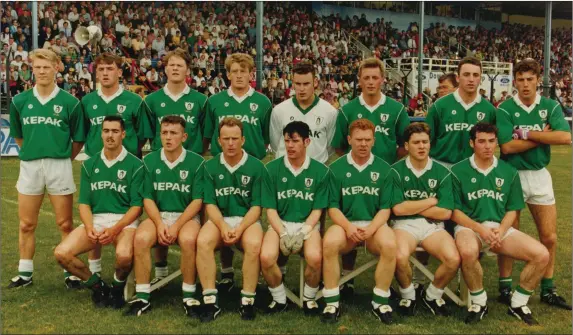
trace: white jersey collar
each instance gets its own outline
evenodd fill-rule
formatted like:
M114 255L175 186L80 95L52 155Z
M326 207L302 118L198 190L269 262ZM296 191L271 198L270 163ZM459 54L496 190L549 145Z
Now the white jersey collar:
M493 163L490 167L485 170L480 169L476 164L475 161L475 154L469 158L470 164L474 169L481 173L485 176L487 176L493 169L497 167L498 163L497 157L493 156Z
M255 91L252 87L250 87L246 94L245 94L241 97L239 97L233 92L231 87L230 86L227 90L227 92L229 96L234 98L237 102L241 103L242 102L247 98L253 95Z
M50 94L50 95L45 98L41 98L37 89L36 84L33 89L33 94L40 103L40 104L45 105L51 100L56 97L60 90L60 89L56 84L53 90Z
M285 153L284 158L284 163L287 168L295 177L297 176L309 167L311 159L308 155L306 155L305 160L301 167L297 170L295 170L288 159L287 155Z
M183 96L189 93L190 93L190 87L187 85L186 84L184 90L177 95L172 94L170 90L169 92L168 86L168 82L164 87L164 93L175 102L176 102Z
M473 107L476 103L477 104L481 102L481 97L479 93L477 95L476 93L476 98L471 102L468 104L465 103L462 99L459 93L459 89L456 89L453 93L453 95L456 101L462 105L462 106L466 111Z
M160 153L160 157L162 161L166 164L168 168L172 170L174 168L180 163L184 161L186 157L186 151L184 147L182 151L182 152L179 156L174 162L170 162L167 158L165 154L164 148L162 148Z
M107 160L107 159L104 153L105 148L101 151L100 156L102 160L108 168L110 168L116 163L124 160L128 153L128 152L123 145L122 148L122 150L118 156L115 159L111 160Z
M220 163L225 166L225 167L230 173L234 173L237 170L243 165L245 164L248 158L248 155L244 149L241 151L243 152L243 156L241 160L234 166L232 167L225 161L223 152L220 155Z
M109 96L105 96L101 90L102 89L97 89L96 91L99 96L103 99L105 103L109 103L117 97L121 95L123 92L124 91L122 87L120 85L118 89L113 95Z
M386 100L386 97L382 92L380 100L373 106L369 106L365 101L363 97L363 94L360 94L358 99L359 99L360 104L362 105L371 112L375 111L377 108L385 104Z
M408 169L410 169L414 175L418 178L419 178L427 171L431 170L433 163L432 159L428 157L428 161L426 165L422 170L418 170L415 168L413 166L410 159L410 155L405 158L405 163Z
M351 165L355 167L359 172L361 172L367 168L367 167L373 163L374 159L374 156L371 152L368 160L365 164L361 166L356 163L353 159L350 151L347 155L347 162Z
M519 98L518 94L516 94L513 98L514 101L517 105L528 113L532 113L530 112L539 104L540 104L541 97L537 92L533 105L532 103L529 107L524 104Z

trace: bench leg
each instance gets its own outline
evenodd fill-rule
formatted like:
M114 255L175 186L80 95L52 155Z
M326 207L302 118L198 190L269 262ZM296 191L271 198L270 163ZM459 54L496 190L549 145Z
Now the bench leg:
M305 265L304 258L300 258L300 273L299 278L300 276L299 287L299 296L295 295L289 288L285 286L285 290L287 298L288 299L294 303L300 308L304 307L302 303L303 301L304 279L304 269Z
M125 301L129 301L134 297L135 293L135 275L133 269L128 276L126 280L126 284L124 288L124 297Z
M467 290L465 286L465 281L462 288L462 282L460 282L460 296L456 295L455 293L450 290L450 288L446 286L444 289L444 293L453 301L459 306L463 306L467 304L467 301L464 295ZM434 275L422 264L414 257L410 255L410 262L424 274L430 281L434 281ZM460 277L459 275L461 270L458 270L458 282ZM463 283L463 278L462 281ZM465 292L464 290L465 287Z

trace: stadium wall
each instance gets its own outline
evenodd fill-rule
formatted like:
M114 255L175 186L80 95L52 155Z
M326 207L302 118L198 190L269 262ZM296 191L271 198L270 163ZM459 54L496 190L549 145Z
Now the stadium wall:
M502 22L516 23L519 24L530 25L541 28L545 26L545 17L538 17L519 15L514 15L502 14ZM551 19L551 25L553 29L558 28L566 28L570 29L573 25L573 21L564 19Z

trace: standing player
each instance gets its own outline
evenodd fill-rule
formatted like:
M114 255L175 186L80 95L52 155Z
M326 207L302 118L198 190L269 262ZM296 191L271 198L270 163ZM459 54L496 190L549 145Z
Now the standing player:
M123 293L127 278L132 268L134 236L142 210L142 199L139 192L144 177L143 164L138 158L128 152L122 143L126 136L123 117L114 115L105 116L102 126L102 138L105 149L82 163L79 203L79 213L83 224L75 229L57 247L54 253L58 263L68 271L84 281L84 285L92 290L92 301L99 307L110 306L119 310L125 303ZM111 288L102 280L99 273L92 273L77 256L93 249L97 245L106 245L114 243L116 259L115 271Z
M458 87L458 82L456 77L456 73L450 72L439 77L438 80L438 86L437 90L438 98L440 98L451 93L455 92Z
M414 315L415 311L417 298L421 298L424 307L435 315L448 316L450 313L442 297L444 288L455 276L460 264L460 259L454 240L443 228L443 221L450 219L453 208L451 177L448 169L429 158L430 142L430 130L426 123L413 123L407 127L404 135L405 147L409 155L392 166L393 172L393 227L396 238L397 249L396 262L396 277L399 284L402 298L397 309L402 315ZM425 292L421 297L416 297L416 291L412 281L412 270L408 259L419 245L441 262L434 275L434 279Z
M15 96L10 105L10 133L20 148L20 171L16 187L18 192L19 238L19 251L20 257L17 276L10 281L8 288L24 287L32 284L33 270L33 258L35 251L35 232L38 222L38 217L46 189L48 193L59 229L63 240L72 230L73 224L72 215L73 197L76 187L73 179L72 162L81 149L85 140L85 127L83 121L83 111L79 100L56 86L55 77L61 62L53 51L46 49L37 49L31 53L32 67L36 82L34 88ZM81 288L81 282L78 278L65 272L65 283L67 288Z
M328 197L329 170L325 165L309 157L306 150L311 144L310 135L311 131L308 125L301 121L294 121L284 126L284 146L287 154L268 163L263 185L263 206L266 210L269 227L264 237L261 253L261 268L273 299L267 310L272 313L285 311L287 307L285 287L282 282L282 276L277 263L279 257L286 259L290 253L298 253L302 247L307 265L305 271L305 284L303 294L303 307L306 315L318 314L319 309L315 300L321 275L322 249L319 222L323 209L327 207Z
M217 131L219 144L223 151L204 164L204 201L209 219L202 227L197 238L197 268L203 290L203 313L200 318L204 322L212 321L218 316L221 310L218 304L218 291L215 287L216 267L214 252L223 246L232 246L237 244L244 251L243 260L243 289L241 293L240 313L243 320L253 320L255 316L254 299L260 267L259 257L263 234L259 219L261 214L261 197L262 181L265 171L264 165L256 158L247 154L242 148L245 142L243 134L243 123L236 118L226 117L220 123Z
M508 313L530 325L538 324L526 304L541 279L549 261L549 252L541 243L529 236L511 227L517 216L517 212L524 207L520 179L515 168L503 161L497 160L494 154L497 144L497 129L493 124L479 123L470 130L470 144L475 154L451 167L455 209L451 218L457 225L455 229L455 241L461 257L462 272L470 293L471 305L465 323L478 323L488 313L487 296L483 286L483 270L479 261L479 252L489 249L497 254L525 261L526 263L520 275L520 282L512 296Z
M227 57L225 64L227 75L231 83L228 89L210 97L207 102L205 109L204 134L204 144L206 149L210 143L211 147L211 154L215 156L222 151L218 139L218 125L226 117L234 117L243 123L244 135L245 140L244 149L246 153L260 160L265 157L269 141L269 126L272 104L266 96L254 90L250 85L254 72L254 62L251 56L241 53L236 53ZM234 276L232 264L233 254L231 248L223 247L221 251L221 281L219 285L221 290L229 292L234 285Z
M196 242L200 227L199 213L202 205L203 189L203 168L204 158L182 147L187 138L185 119L177 115L166 115L160 122L162 148L144 156L145 176L142 189L144 208L149 218L142 222L136 231L134 243L136 290L136 300L132 301L125 314L138 316L150 310L150 299L151 285L149 280L151 265L150 252L152 247L158 243L163 247L178 243L181 249L181 270L183 277L183 306L187 316L198 316L199 301L194 298L196 289Z
M389 289L393 278L396 262L396 245L394 233L387 223L390 213L392 195L391 168L384 160L374 155L371 151L374 144L375 125L370 121L364 119L353 121L350 126L348 140L352 150L330 165L331 173L329 213L333 223L324 236L323 249L323 275L324 284L323 295L327 305L324 310L321 318L322 322L336 322L340 314L340 293L338 284L340 275L338 259L339 255L348 253L357 246L363 245L373 254L380 257L375 273L375 285L372 302L372 313L381 321L387 324L392 322L392 309L389 304L390 293Z
M154 137L151 143L151 149L155 151L162 148L160 120L169 115L180 115L186 122L186 128L187 138L183 144L183 148L200 155L203 153L202 133L200 124L207 97L197 91L190 88L185 82L186 76L190 73L191 63L191 58L187 52L179 48L166 53L164 60L167 83L163 88L148 95L145 100L150 110L150 116ZM167 258L168 247L161 245L154 247L155 253L155 277L150 284L152 285L168 275Z
M571 135L569 126L565 119L560 105L556 101L540 96L537 92L540 76L540 66L534 59L527 59L518 63L514 68L514 82L518 92L514 98L503 102L498 109L497 122L501 147L501 159L505 161L517 169L523 189L523 197L528 206L538 230L540 240L550 252L550 261L546 271L541 281L541 301L551 305L570 310L571 306L561 297L556 292L553 278L557 245L557 229L556 224L557 214L551 176L546 167L550 161L550 145L571 145ZM500 273L499 286L501 302L509 303L512 283L511 275L512 271L512 262L511 258L499 257ZM519 229L519 210L513 227Z
M124 89L119 86L123 62L121 57L110 53L103 53L95 59L96 76L101 84L101 88L89 94L82 98L82 103L86 118L87 138L84 152L90 157L96 155L102 150L103 146L101 139L102 123L107 115L117 115L123 118L125 125L126 139L122 142L127 151L140 159L142 155L141 149L147 140L153 137L150 121L149 110L147 105L139 95ZM101 250L99 244L88 254L90 269L93 273L101 271Z

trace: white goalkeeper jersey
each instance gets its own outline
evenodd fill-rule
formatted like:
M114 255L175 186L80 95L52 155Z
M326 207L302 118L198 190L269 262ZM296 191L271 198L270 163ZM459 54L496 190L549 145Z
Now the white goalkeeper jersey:
M294 97L288 99L274 107L271 115L270 126L270 144L272 149L275 153L277 158L285 155L285 149L283 131L284 127L289 123L293 121L302 121L309 125L311 132L310 136L311 141L307 151L308 156L324 164L333 150L330 144L334 135L336 124L337 110L328 102L315 96L313 103L306 109L302 109Z

